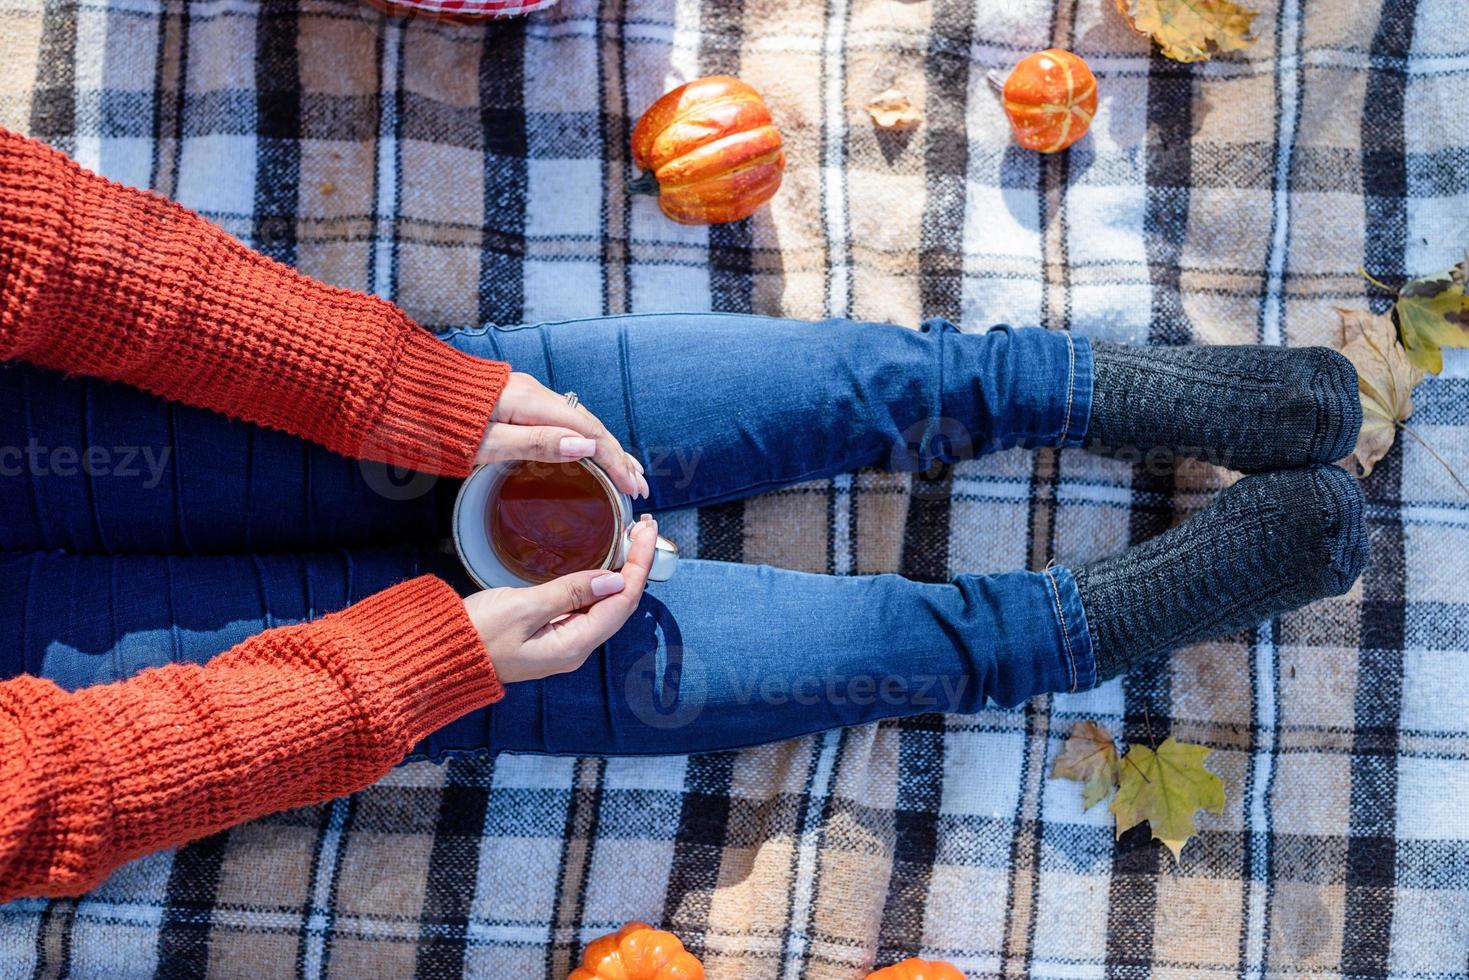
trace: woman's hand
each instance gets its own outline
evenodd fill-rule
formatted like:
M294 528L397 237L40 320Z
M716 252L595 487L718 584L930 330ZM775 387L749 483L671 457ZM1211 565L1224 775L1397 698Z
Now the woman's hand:
M618 631L638 606L654 556L657 527L650 515L645 515L632 529L632 544L627 561L619 573L602 570L573 573L535 587L488 589L465 599L466 610L485 645L500 680L507 684L577 670L594 650Z
M619 489L633 497L648 497L649 489L642 465L626 452L601 422L586 407L569 405L564 395L548 389L528 374L513 371L495 406L475 460L479 464L512 460L530 460L553 463L590 457L608 474Z

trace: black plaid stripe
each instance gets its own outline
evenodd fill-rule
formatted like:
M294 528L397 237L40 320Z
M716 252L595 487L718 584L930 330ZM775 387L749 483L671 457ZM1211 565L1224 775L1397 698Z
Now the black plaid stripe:
M678 830L674 843L664 907L665 926L681 937L686 947L697 956L704 955L704 935L709 926L710 900L720 879L724 848L727 844L732 801L730 795L737 755L733 753L715 753L691 758L687 765Z
M523 320L526 202L528 198L528 132L521 94L525 81L523 22L504 20L485 30L480 63L481 134L486 155L484 201L484 229L482 237L479 292L479 320L483 323L514 324Z
M1178 64L1154 53L1151 58L1148 82L1147 209L1143 220L1152 295L1150 343L1188 344L1193 330L1182 304L1179 262L1188 231L1189 191L1192 179L1191 139L1194 73L1191 66Z
M962 246L955 248L965 211L965 179L968 169L966 113L970 67L966 56L971 42L973 19L968 5L958 0L939 0L934 4L933 25L925 66L929 92L924 108L926 124L924 211L920 233L918 274L922 315L947 318L956 323L960 321L963 265Z
M256 18L255 57L257 173L252 243L259 250L285 264L297 265L296 217L299 211L298 189L301 181L302 96L297 51L298 3L277 2L262 6Z
M28 125L31 133L63 151L73 147L76 123L75 56L77 37L77 18L74 4L47 6L42 22L39 60ZM71 968L71 929L75 903L65 899L48 901L36 924L34 976L63 975Z
M423 980L461 975L464 971L468 924L480 870L479 852L490 798L489 786L493 776L493 760L483 756L448 760L444 787L440 794L438 819L434 830L432 856L426 874L427 890L420 922L421 927L415 975Z
M630 308L632 289L628 257L631 198L625 191L626 182L632 175L629 140L631 132L630 109L623 102L626 90L624 19L626 0L598 0L598 22L604 26L604 42L597 46L601 144L599 158L602 171L603 207L609 220L601 245L602 313L626 313Z
M1402 703L1406 604L1399 599L1363 601L1355 712L1357 726L1351 770L1350 835L1346 857L1346 902L1341 971L1348 977L1385 977L1390 969L1397 849L1395 822L1397 799L1397 725ZM1364 115L1361 139L1368 225L1373 231L1366 243L1364 265L1395 281L1403 279L1407 229L1406 197L1407 191L1406 141L1401 122L1409 80L1400 72L1382 69L1408 58L1414 43L1415 0L1389 0L1383 3L1371 49L1373 69L1368 75L1366 105L1383 107L1389 114L1380 119ZM1398 597L1406 595L1404 531L1400 517L1371 523L1372 561L1365 575L1367 595ZM1398 514L1391 504L1403 500L1402 456L1387 458L1368 484L1372 502L1389 506L1370 508L1373 514Z
M883 907L882 926L877 937L876 965L884 965L899 961L924 945L925 913L934 864L939 855L945 747L945 730L940 716L927 716L901 724L899 739L899 776L896 805L892 815L891 871Z
M164 901L164 913L158 929L157 963L159 976L182 980L206 975L209 963L212 916L230 832L223 832L193 843L179 850L173 860Z
M45 7L38 65L39 71L33 91L29 124L29 133L65 152L73 150L76 118L75 68L77 36L77 3L50 3Z
M1011 859L1002 973L1014 969L1016 956L1025 972L1032 969L1043 854L1047 845L1044 812L1045 747L1052 724L1052 698L1039 697L1024 705L1025 729L1030 745L1040 748L1022 754L1021 788L1012 817ZM1037 198L1043 235L1043 286L1040 293L1039 324L1051 329L1072 329L1072 293L1070 287L1068 188L1071 183L1071 153L1044 155L1040 160ZM1028 522L1030 569L1045 569L1056 556L1056 498L1061 475L1060 455L1057 450L1043 449L1035 453L1030 475ZM1054 5L1050 33L1052 46L1068 51L1074 46L1076 4L1063 2ZM1024 924L1024 936L1017 935L1016 920ZM1025 895L1025 908L1018 907L1020 894Z
M35 938L35 968L31 975L35 979L66 976L72 969L72 930L76 908L76 899L52 899L46 906L38 921Z
M730 312L754 313L754 258L753 219L747 218L737 222L712 226L709 230L708 260L714 309ZM745 0L705 0L701 5L701 23L712 37L738 38L745 11ZM707 74L739 75L741 50L737 44L706 45L700 52L701 71Z

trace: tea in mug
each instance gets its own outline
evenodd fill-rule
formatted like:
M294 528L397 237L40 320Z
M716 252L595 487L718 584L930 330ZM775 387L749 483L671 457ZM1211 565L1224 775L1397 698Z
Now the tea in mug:
M600 567L610 553L618 534L616 511L607 490L589 470L580 463L517 462L508 466L487 500L485 521L491 543L500 560L513 575L532 582L545 582L565 574Z

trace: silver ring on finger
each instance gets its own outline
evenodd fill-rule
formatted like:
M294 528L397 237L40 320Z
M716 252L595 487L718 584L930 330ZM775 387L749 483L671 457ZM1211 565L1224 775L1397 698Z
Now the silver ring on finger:
M563 393L569 407L575 408L579 405L580 401L578 394L573 391Z

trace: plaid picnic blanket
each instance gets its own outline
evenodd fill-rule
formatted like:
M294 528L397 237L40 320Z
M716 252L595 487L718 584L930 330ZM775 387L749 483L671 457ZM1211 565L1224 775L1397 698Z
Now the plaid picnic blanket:
M1122 25L1109 0L565 0L528 18L463 26L429 19L390 20L356 0L0 0L0 124L41 137L118 180L159 189L312 276L391 297L429 327L694 308L916 321L937 314L976 329L1000 320L1141 343L1335 343L1335 306L1382 308L1357 268L1388 282L1449 266L1469 239L1468 45L1463 0L1267 0L1253 48L1197 66L1163 61ZM21 901L0 909L0 975L564 978L585 940L637 917L674 929L717 978L852 978L913 952L952 960L972 977L1313 976L1433 978L1469 975L1469 507L1424 446L1403 439L1367 482L1373 563L1353 593L1176 656L1165 669L975 717L923 717L727 754L638 760L505 757L410 765L348 800L279 815L128 866L84 900ZM1070 452L1010 453L915 477L864 473L666 519L669 532L698 555L845 574L896 570L919 579L1086 560L1152 534L1201 505L1224 476L1202 465L1163 472ZM630 123L669 85L710 72L735 72L765 92L788 142L789 174L773 205L746 222L711 229L678 227L626 191ZM1174 735L1210 746L1229 804L1186 849L1181 868L1139 828L1115 842L1104 807L1083 814L1077 786L1045 778L1068 728L1093 717L1129 741ZM1053 44L1083 53L1100 79L1102 103L1089 138L1047 159L1014 148L985 74ZM1469 461L1469 366L1454 357L1419 389L1416 429L1448 459ZM875 132L860 105L889 86L908 93L925 117L911 132Z

